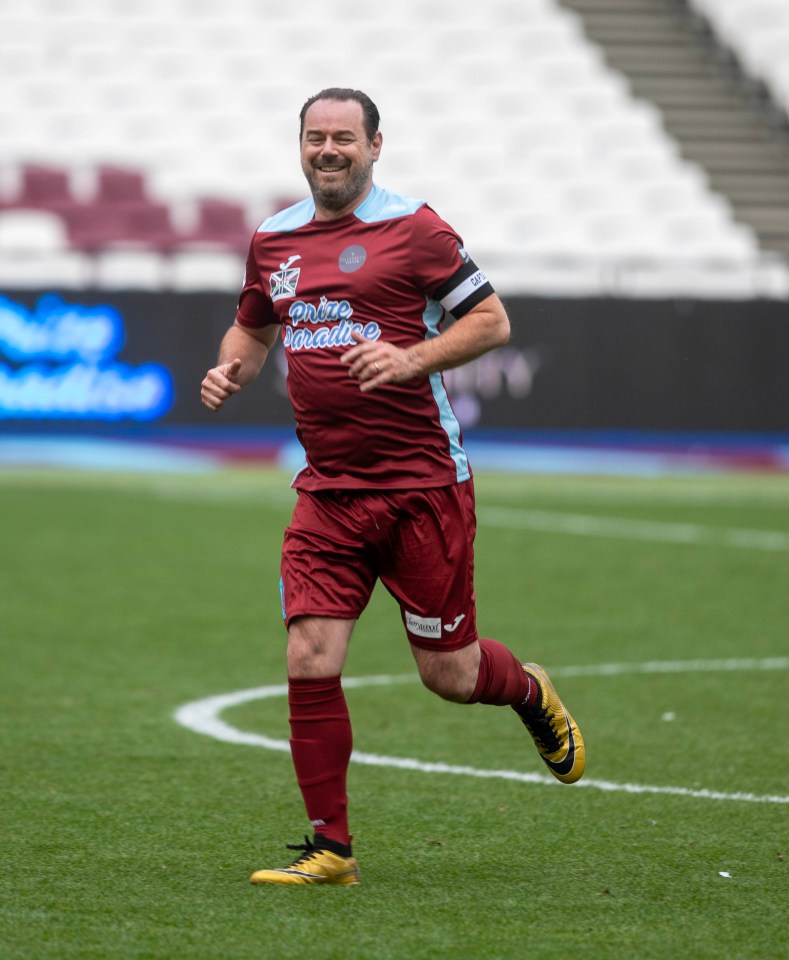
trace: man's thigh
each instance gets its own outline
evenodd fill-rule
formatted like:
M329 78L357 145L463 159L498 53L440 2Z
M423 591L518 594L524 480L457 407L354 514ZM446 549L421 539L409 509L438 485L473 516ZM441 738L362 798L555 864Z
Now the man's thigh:
M413 646L429 650L447 651L459 649L477 640L474 583L474 540L476 527L472 481L461 484L419 491L404 497L400 516L391 536L388 551L381 558L380 578L391 594L397 599L408 638Z
M312 494L301 492L298 497L291 523L285 531L281 567L282 613L287 626L295 617L314 616L356 621L367 604L376 580L376 564L374 551L370 548L368 528L372 522L367 512L359 507L358 497L341 494Z

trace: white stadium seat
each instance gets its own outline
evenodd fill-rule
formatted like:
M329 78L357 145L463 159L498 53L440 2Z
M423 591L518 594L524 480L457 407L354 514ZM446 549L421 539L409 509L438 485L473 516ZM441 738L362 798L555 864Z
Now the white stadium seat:
M58 216L47 212L27 210L0 212L0 288L11 289L28 286L33 288L48 285L78 289L89 284L91 276L91 263L88 257L68 250L65 226Z
M4 253L38 253L47 254L66 251L68 243L65 225L58 215L45 211L20 209L0 212L0 250Z

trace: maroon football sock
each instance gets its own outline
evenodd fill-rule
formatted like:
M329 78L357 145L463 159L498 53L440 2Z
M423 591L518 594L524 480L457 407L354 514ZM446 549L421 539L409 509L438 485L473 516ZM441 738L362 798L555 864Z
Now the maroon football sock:
M291 735L290 745L296 775L308 815L316 832L331 840L344 844L351 843L348 832L346 776L352 748L352 734L350 718L341 684L340 676L314 679L288 679Z
M524 672L520 661L501 643L492 639L480 638L479 642L481 655L477 684L469 702L497 705L508 705L518 708L534 702L539 692L538 687Z

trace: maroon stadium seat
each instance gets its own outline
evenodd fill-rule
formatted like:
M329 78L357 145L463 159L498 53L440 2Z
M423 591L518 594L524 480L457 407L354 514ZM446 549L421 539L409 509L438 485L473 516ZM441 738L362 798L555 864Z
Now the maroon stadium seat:
M50 209L59 210L76 202L71 191L68 172L62 168L32 164L21 167L21 185L18 194L10 199L13 206L37 209Z
M174 228L171 219L169 207L165 204L148 203L124 204L122 208L122 226L124 233L122 240L131 242L135 246L140 246L162 252L170 251L181 242L182 237Z
M94 252L111 247L140 248L164 252L173 249L182 239L172 225L169 209L166 205L147 202L122 203L118 202L85 204L73 207L64 214L72 247L87 252Z
M242 205L222 200L207 198L199 201L198 208L198 223L194 230L185 237L185 243L213 246L239 253L246 253L249 247L252 232L246 221L245 211Z
M96 202L104 204L127 203L147 203L149 199L147 193L144 174L139 171L106 165L102 165L97 168Z
M64 217L67 227L70 245L76 249L89 253L96 252L121 239L123 230L116 213L110 205L96 204L81 204L73 206L64 212Z

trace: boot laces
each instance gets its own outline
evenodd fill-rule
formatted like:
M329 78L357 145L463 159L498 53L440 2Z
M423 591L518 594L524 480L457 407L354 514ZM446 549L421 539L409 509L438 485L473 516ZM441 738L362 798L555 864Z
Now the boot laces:
M301 855L294 860L291 866L295 866L310 861L319 853L321 848L315 846L313 842L305 835L305 844L286 844L286 848L292 850L300 850L304 851Z
M562 742L556 727L558 717L541 707L536 707L530 710L528 715L518 714L543 753L553 753L561 749Z

